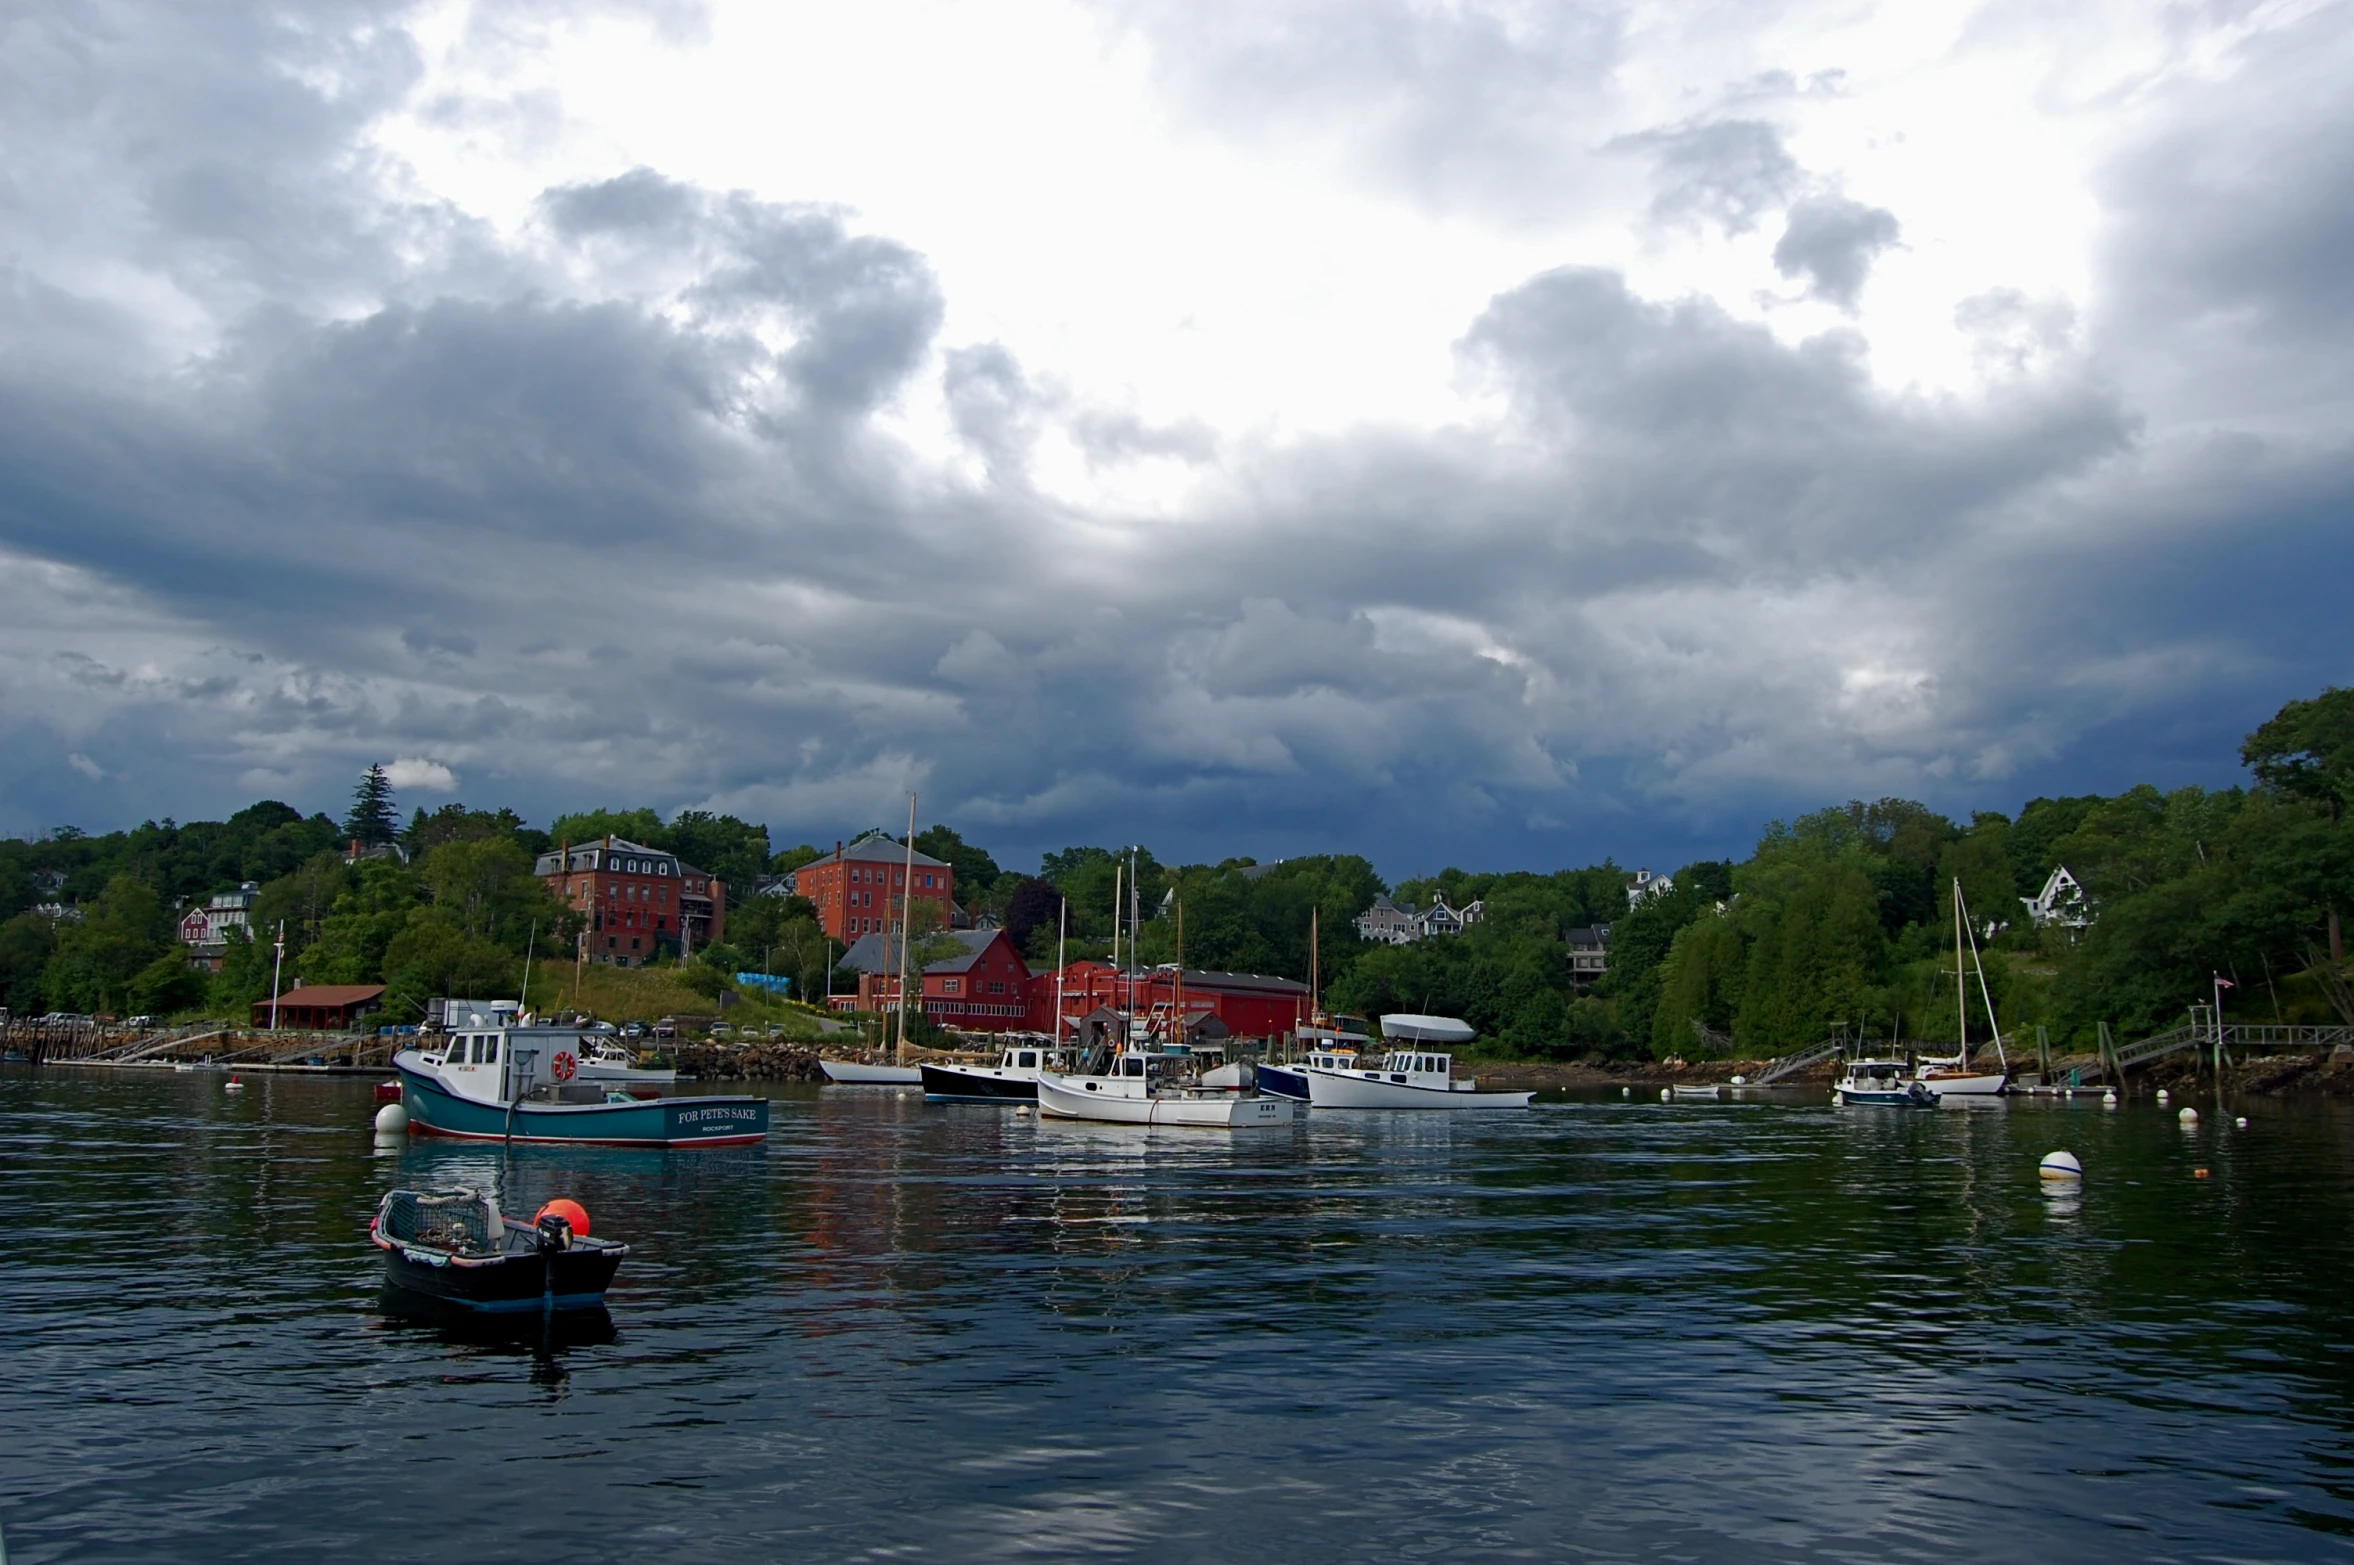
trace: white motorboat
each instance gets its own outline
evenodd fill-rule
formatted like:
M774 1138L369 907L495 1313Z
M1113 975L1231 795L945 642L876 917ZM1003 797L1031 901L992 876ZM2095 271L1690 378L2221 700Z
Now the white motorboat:
M1925 1108L1938 1107L1939 1095L1928 1085L1912 1078L1909 1062L1899 1059L1859 1059L1852 1062L1833 1089L1834 1102L1843 1105Z
M923 1079L920 1067L869 1064L861 1062L820 1058L820 1066L830 1083L848 1085L921 1086Z
M1107 1074L1040 1073L1035 1084L1041 1115L1097 1122L1232 1130L1286 1128L1307 1117L1307 1103L1276 1095L1201 1088L1181 1082L1171 1073L1192 1063L1189 1056L1129 1050L1110 1060Z
M1317 1050L1295 1064L1259 1066L1257 1079L1263 1091L1311 1103L1315 1108L1445 1110L1528 1107L1534 1091L1478 1091L1476 1079L1455 1079L1452 1055L1421 1050L1394 1052L1372 1062L1350 1050Z
M1663 1090L1663 1098L1672 1101L1722 1101L1724 1090L1723 1084L1674 1084Z
M1939 1096L1992 1097L2006 1094L2011 1078L2007 1071L1989 1073L1972 1070L1960 1056L1939 1057L1923 1056L1916 1060L1915 1079L1928 1087Z
M640 1067L632 1050L612 1039L595 1035L584 1035L575 1078L583 1082L656 1085L673 1085L677 1079L676 1069Z

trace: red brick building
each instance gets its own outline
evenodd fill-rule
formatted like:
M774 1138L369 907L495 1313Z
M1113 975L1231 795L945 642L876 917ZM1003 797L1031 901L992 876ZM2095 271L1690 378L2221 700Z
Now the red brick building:
M625 966L643 965L658 953L684 954L725 938L726 884L665 851L609 836L596 842L566 847L540 855L534 870L558 899L585 917L584 952L589 959Z
M922 971L920 992L924 1015L936 1025L973 1031L994 1032L1038 1030L1052 1009L1050 989L1045 1011L1035 1013L1035 981L1017 947L1002 929L957 932L943 937L963 948L957 953L927 964ZM859 973L855 992L833 996L835 1009L887 1012L897 1008L899 937L878 934L859 937L839 963Z
M836 849L834 855L794 870L785 888L813 903L823 932L845 944L893 930L899 925L899 897L907 888L909 849L878 835ZM913 854L912 901L935 905L940 929L948 929L953 921L953 868L919 851Z

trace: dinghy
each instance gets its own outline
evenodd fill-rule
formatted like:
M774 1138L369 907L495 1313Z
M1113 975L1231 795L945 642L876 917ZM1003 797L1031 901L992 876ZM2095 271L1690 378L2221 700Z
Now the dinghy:
M588 1234L586 1211L570 1201L550 1202L530 1224L503 1217L492 1198L468 1186L439 1192L391 1191L383 1198L369 1228L370 1239L383 1254L387 1284L466 1310L493 1313L582 1310L599 1307L628 1246Z

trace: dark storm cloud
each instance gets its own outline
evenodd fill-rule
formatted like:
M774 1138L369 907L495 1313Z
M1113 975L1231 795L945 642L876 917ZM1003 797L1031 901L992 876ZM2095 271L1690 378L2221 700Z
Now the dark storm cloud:
M1151 420L1025 368L1019 344L944 339L942 288L924 257L835 209L703 189L647 169L549 191L517 236L408 197L363 143L415 63L397 28L357 11L298 30L224 11L216 32L164 11L14 13L4 71L15 239L0 335L0 829L232 808L261 792L332 807L361 763L403 755L453 766L472 802L717 804L814 839L890 815L902 787L1006 852L1140 836L1182 854L1354 847L1397 858L1542 862L1704 828L1738 839L1767 811L1880 791L1995 804L2101 741L2101 762L2130 772L2155 713L2251 711L2322 682L2354 480L2340 439L2152 428L2118 363L2164 351L2193 366L2234 310L2265 325L2228 365L2331 384L2296 340L2336 341L2340 278L2323 273L2338 197L2248 199L2233 169L2324 181L2349 142L2321 47L2278 67L2311 101L2235 123L2223 98L2185 111L2212 139L2188 174L2130 155L2113 174L2124 244L2153 257L2086 317L1993 280L1955 315L1991 376L1969 397L1890 390L1853 331L1790 342L1703 299L1645 299L1616 271L1564 265L1504 288L1462 331L1463 376L1506 410L1438 428L1362 427L1289 438ZM1162 67L1272 123L1357 95L1398 137L1461 113L1476 122L1414 175L1470 159L1495 189L1569 164L1512 152L1615 47L1615 24L1564 12L1527 34L1475 11L1339 8L1281 15L1154 13L1197 51ZM1790 264L1827 298L1852 300L1877 230L1811 222L1810 182L1762 120L1688 123L1638 141L1668 220L1752 227L1791 203ZM1090 464L1174 463L1200 480L1170 515L1136 519L1051 498L1031 470L1054 440ZM102 261L164 280L201 304L195 329L91 283ZM933 410L960 450L947 462L901 435L907 409ZM2208 237L2149 244L2168 202ZM61 49L80 60L63 93L28 74ZM216 200L188 170L245 158ZM249 91L272 131L219 123ZM2217 236L2235 215L2283 256ZM1284 61L1326 56L1287 98ZM216 80L173 86L174 52Z
M1892 213L1838 196L1821 195L1795 202L1788 212L1785 229L1772 254L1775 267L1785 277L1805 280L1811 294L1852 313L1875 256L1898 242L1900 226Z

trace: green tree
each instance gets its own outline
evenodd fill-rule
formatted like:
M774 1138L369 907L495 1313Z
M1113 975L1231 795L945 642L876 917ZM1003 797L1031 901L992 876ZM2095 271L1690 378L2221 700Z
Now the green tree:
M917 834L913 845L920 851L951 866L955 896L969 910L990 905L995 887L1003 872L990 854L977 846L968 843L953 829L943 824L936 824Z
M396 839L399 824L393 788L382 766L372 762L355 789L352 805L342 825L346 838L368 845L390 844Z
M36 1014L45 1008L44 974L56 946L55 926L47 916L30 911L16 914L0 924L0 1004L16 1015Z
M2354 801L2354 689L2328 688L2317 698L2289 702L2246 738L2240 756L2264 788L2311 804L2325 814L2334 834L2345 827L2348 801ZM2328 961L2342 972L2345 959L2342 914L2346 893L2354 888L2342 883L2325 907Z
M53 1006L66 1010L118 1014L127 1010L133 978L173 946L172 917L155 890L126 875L117 875L80 921L62 925L44 974L44 988Z

